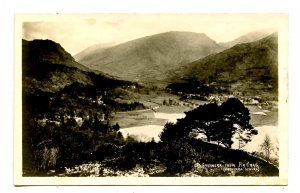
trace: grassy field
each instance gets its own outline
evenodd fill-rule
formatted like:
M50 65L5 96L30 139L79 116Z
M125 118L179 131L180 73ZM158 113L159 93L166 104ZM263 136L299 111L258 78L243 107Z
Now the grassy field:
M167 106L163 105L164 100L168 101L170 100L179 102L179 96L167 93L161 93L158 95L154 93L148 94L150 95L144 94L135 94L135 99L144 104L147 110L122 112L117 112L112 115L111 123L113 124L118 123L121 128L133 127L147 125L165 125L166 120L162 119L158 119L154 117L154 112L167 113L183 113L187 111L191 110L191 108L184 106L175 105Z
M193 109L193 104L198 106L209 102L208 101L192 100L184 101L186 102L181 101L179 96L165 92L154 92L152 91L148 94L136 93L129 91L129 96L133 96L134 100L143 103L147 109L139 111L117 112L112 115L111 123L113 124L118 123L121 128L134 127L146 125L164 125L166 122L166 120L154 118L154 112L161 113L168 113L172 114L174 113L179 114L189 111ZM250 110L251 116L251 124L256 127L266 125L278 125L278 114L277 110L273 108L268 110L264 107L260 108L255 105L245 105ZM163 105L164 100L168 103L171 101L176 105ZM258 111L262 114L257 114Z
M149 110L141 111L128 112L116 113L112 115L111 123L115 124L117 121L121 128L133 127L147 125L163 125L167 122L166 121L162 119L158 119L154 117L154 111L150 109ZM256 127L267 125L278 125L278 112L271 111L269 112L265 112L265 115L260 115L252 114L255 112L262 112L262 109L257 110L255 109L259 107L251 107L250 110L251 115L251 119L250 121L253 126ZM184 106L161 106L157 109L155 109L156 112L163 113L183 113L187 111L191 110L191 108Z
M113 124L117 123L119 124L121 128L133 127L147 125L163 125L165 124L165 120L161 119L156 119L154 116L154 112L151 110L147 111L139 112L131 112L115 113L111 121Z

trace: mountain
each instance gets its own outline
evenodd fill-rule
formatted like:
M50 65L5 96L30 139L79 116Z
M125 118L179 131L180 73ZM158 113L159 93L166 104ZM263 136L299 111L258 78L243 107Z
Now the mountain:
M110 77L105 76L102 74L91 72L91 70L77 62L74 59L61 45L53 41L49 40L34 40L32 41L22 40L22 62L23 84L23 91L27 93L44 92L48 92L53 93L63 89L67 86L74 84L78 84L85 86L93 86L97 85L98 88L104 88L108 86L113 87L115 83L117 85L121 84L121 81L116 80Z
M108 48L95 50L79 60L79 62L94 70L99 70L122 79L147 83L163 81L165 76L165 73L182 65L216 52L220 51L223 48L203 33L182 32L174 31L158 34L137 39Z
M76 61L78 61L86 57L87 55L92 54L93 54L100 51L102 49L103 49L114 46L115 45L117 44L115 43L111 42L113 43L99 43L91 46L87 48L73 56Z
M267 29L263 30L250 32L235 39L231 41L227 42L219 42L219 45L223 46L227 48L233 47L235 45L243 43L247 43L251 42L256 41L274 33L275 30L271 29Z
M117 80L85 69L87 68L76 62L71 55L62 48L59 44L49 40L36 40L30 41L22 40L22 93L20 93L22 97L22 163L23 169L22 174L35 176L43 169L47 168L40 165L47 165L49 159L42 155L49 155L48 148L56 148L53 167L59 168L64 165L76 164L77 160L89 154L93 154L94 150L90 152L94 147L98 145L112 142L112 138L117 137L117 132L119 125L110 125L109 118L113 112L118 111L140 110L144 108L143 104L136 102L123 102L115 99L119 97L126 97L124 89L134 85L130 82Z
M193 62L175 70L170 73L171 76L170 81L174 83L188 83L183 87L196 86L190 84L197 82L208 85L213 85L220 88L222 87L227 89L231 92L238 92L244 95L250 95L262 93L277 93L278 77L278 39L277 32L260 40L249 43L240 44L216 54L214 54Z
M89 69L75 61L75 59L67 52L65 50L61 45L51 40L34 40L32 41L22 40L22 46L23 62L25 62L29 65L33 65L37 63L47 63L58 64L70 67L74 67L78 68L82 70L89 71ZM30 68L30 66L23 66L26 68Z

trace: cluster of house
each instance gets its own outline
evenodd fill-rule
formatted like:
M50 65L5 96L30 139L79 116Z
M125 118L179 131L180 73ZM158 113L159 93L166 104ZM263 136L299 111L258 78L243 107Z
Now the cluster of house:
M89 115L78 116L74 111L74 116L72 117L71 116L66 114L60 115L55 115L52 117L45 117L45 116L42 118L37 120L38 125L43 126L43 127L49 124L53 124L57 126L60 126L62 123L63 122L65 123L72 118L76 121L76 122L78 126L82 126L84 120L89 120L87 119L94 118ZM103 123L107 121L106 119L105 121L105 114L103 113L98 113L96 117L97 117L98 121L100 121Z
M127 86L122 86L122 88L127 88L136 89L136 86L134 85L129 85Z
M87 97L83 96L78 96L78 98L86 100L90 102L91 103L97 103L99 105L105 105L103 101L103 97L101 96L96 96L96 98Z

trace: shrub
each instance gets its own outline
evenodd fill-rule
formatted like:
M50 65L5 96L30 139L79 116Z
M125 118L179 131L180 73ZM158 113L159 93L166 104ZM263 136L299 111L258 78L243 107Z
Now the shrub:
M189 171L192 169L196 155L196 153L195 149L193 149L191 145L185 141L181 140L177 140L177 141L174 140L169 142L161 149L161 156L163 160L162 160L167 168L167 172L171 172L172 173Z

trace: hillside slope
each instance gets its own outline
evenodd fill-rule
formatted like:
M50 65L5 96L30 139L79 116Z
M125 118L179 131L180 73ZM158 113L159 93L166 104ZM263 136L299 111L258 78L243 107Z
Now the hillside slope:
M79 83L83 85L87 85L92 86L97 85L98 88L100 88L121 84L121 82L111 78L98 73L91 72L91 70L77 62L74 59L61 45L53 41L49 40L36 40L30 41L22 40L22 61L23 83L23 92L33 93L37 91L50 92L54 93L74 83Z
M182 65L216 52L222 49L216 42L205 35L206 34L187 32L181 32L171 31L173 32L168 32L145 37L114 46L106 49L95 50L78 61L92 69L98 70L126 80L132 80L147 83L158 82L164 79L164 74L170 70L174 69Z
M89 69L83 65L82 65L75 61L73 57L59 44L51 40L38 40L28 41L23 39L22 42L22 52L23 56L22 57L24 63L25 61L27 65L23 65L23 67L27 69L31 67L31 65L34 65L40 63L47 63L58 64L70 67L74 67L78 68L82 70L89 71Z
M245 95L249 94L252 95L259 91L258 95L264 92L269 93L277 93L278 77L278 52L277 33L273 34L260 40L250 43L240 44L216 54L213 54L209 56L186 65L173 71L170 75L170 81L174 83L179 82L184 83L188 83L192 81L198 81L210 85L214 85L220 87L225 87L232 92L239 92Z
M76 61L79 61L84 58L88 55L98 52L100 52L101 49L106 49L115 45L117 44L115 43L111 42L113 43L99 43L91 46L81 51L73 56Z
M250 32L239 37L231 41L227 42L219 42L219 45L223 46L227 48L233 47L234 46L238 44L247 43L259 40L260 39L264 38L274 33L274 30L270 29L265 29L267 30L263 30Z
M127 111L145 108L142 104L137 102L120 102L114 99L120 95L124 96L123 88L127 88L134 84L130 82L122 81L93 72L83 70L79 68L86 69L78 63L58 44L49 40L36 40L29 42L24 40L22 50L22 93L20 93L22 98L22 142L22 159L23 175L40 175L40 172L63 167L77 162L82 156L86 156L86 152L93 151L101 143L110 142L114 139L121 139L122 135L117 138L117 131L120 127L116 124L112 126L109 122L109 118L114 111ZM49 156L54 162L49 161ZM107 137L108 134L111 138Z

